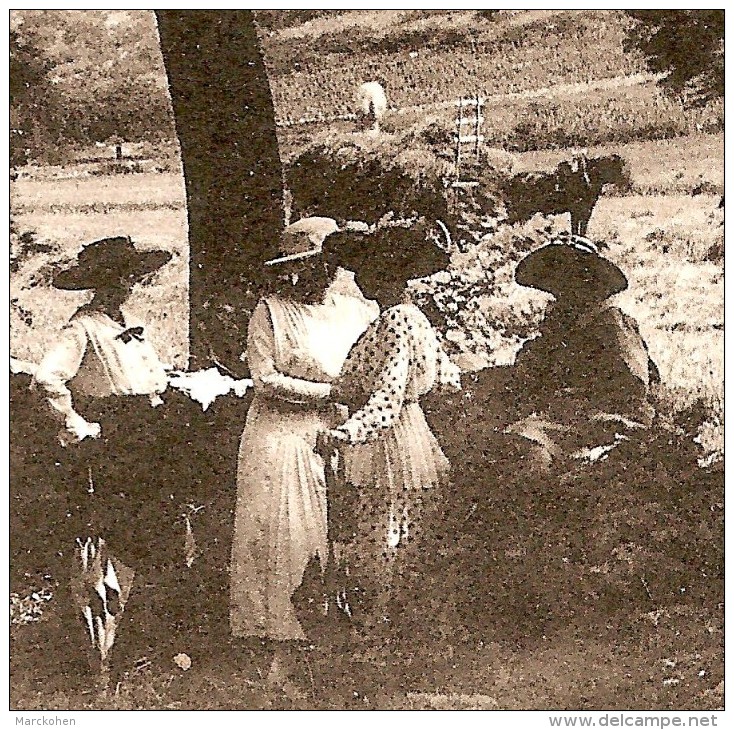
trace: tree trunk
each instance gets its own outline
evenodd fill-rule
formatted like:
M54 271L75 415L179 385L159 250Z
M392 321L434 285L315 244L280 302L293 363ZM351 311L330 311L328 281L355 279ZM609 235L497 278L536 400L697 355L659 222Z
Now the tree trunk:
M247 320L259 293L263 261L274 253L283 223L282 170L277 141L272 96L251 11L216 11L156 11L163 57L165 63L181 149L186 186L190 245L190 328L192 368L197 369L218 363L241 375L244 367L239 357L245 348Z

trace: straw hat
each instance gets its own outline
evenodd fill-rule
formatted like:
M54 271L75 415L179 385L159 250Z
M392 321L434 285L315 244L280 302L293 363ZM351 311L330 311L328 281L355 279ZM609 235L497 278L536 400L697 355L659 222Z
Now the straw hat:
M279 245L281 255L264 263L267 267L283 263L305 259L322 253L323 243L328 236L339 231L339 226L333 218L315 216L302 219L286 227L281 235Z

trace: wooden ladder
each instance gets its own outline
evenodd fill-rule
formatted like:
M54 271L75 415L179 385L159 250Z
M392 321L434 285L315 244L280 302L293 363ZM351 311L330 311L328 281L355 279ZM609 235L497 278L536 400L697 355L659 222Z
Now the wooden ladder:
M460 98L456 103L458 108L456 121L455 148L455 164L454 179L451 186L456 189L469 188L478 186L478 181L463 179L462 170L462 163L473 155L475 162L479 161L480 148L484 140L482 132L484 98L478 94L472 98Z

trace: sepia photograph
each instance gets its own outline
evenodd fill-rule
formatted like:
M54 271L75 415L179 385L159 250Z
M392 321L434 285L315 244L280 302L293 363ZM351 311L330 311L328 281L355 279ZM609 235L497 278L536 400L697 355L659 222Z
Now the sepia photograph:
M502 723L517 711L541 724L629 725L634 713L715 727L724 709L724 10L549 10L93 10L9 10L9 707L17 724L83 724L88 711L166 710L353 711L483 710Z

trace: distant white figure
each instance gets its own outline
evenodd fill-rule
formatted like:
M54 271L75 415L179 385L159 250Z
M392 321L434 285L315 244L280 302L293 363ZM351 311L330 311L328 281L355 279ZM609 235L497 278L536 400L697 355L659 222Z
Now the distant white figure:
M358 108L358 116L363 129L378 132L380 131L380 121L387 110L387 99L385 91L382 85L378 82L365 82L359 87L357 96Z

